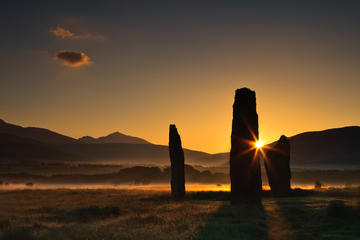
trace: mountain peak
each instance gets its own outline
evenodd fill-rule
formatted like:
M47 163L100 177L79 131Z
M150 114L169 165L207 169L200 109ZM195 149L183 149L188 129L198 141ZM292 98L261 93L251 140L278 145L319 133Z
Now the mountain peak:
M107 137L114 136L126 136L126 135L121 133L117 131L116 131L112 133L111 132L108 136L107 134Z
M77 140L84 141L90 141L96 139L90 136L84 136L80 138Z
M89 143L122 143L141 144L151 144L151 143L141 138L131 136L123 134L117 131L112 133L103 137L95 138L89 136L85 136L78 139L82 142Z

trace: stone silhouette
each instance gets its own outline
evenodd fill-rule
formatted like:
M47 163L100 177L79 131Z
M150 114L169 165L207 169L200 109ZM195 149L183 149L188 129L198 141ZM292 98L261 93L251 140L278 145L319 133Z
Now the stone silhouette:
M271 147L266 154L265 162L265 166L268 178L269 183L272 193L276 196L285 196L289 195L290 191L290 181L291 177L290 164L290 141L286 136L282 135L274 147Z
M176 199L182 199L185 194L185 185L184 162L184 154L181 143L181 139L176 127L174 124L171 124L169 128L169 150L171 165L171 190L172 196Z
M259 203L261 202L261 194L262 188L260 164L258 154L254 144L258 138L258 116L256 110L256 97L255 92L247 88L236 89L235 96L235 100L233 106L233 115L231 140L230 163L231 193L231 202L234 203L242 202Z

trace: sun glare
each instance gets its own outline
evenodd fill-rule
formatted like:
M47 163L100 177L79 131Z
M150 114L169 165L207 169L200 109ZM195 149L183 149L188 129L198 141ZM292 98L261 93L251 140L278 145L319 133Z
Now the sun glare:
M256 148L260 149L263 145L263 142L260 140L258 140L255 144Z

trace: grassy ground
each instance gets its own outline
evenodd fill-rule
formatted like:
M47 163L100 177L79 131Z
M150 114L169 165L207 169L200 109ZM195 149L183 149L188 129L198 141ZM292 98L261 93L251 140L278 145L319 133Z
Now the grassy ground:
M7 240L28 239L74 240L81 239L93 240L110 239L268 239L328 239L360 239L360 211L359 207L360 195L360 189L329 190L288 198L277 198L265 197L261 206L245 204L234 206L230 205L228 201L229 193L215 192L197 192L189 194L184 202L172 201L168 192L142 191L94 190L31 190L0 192L0 239Z

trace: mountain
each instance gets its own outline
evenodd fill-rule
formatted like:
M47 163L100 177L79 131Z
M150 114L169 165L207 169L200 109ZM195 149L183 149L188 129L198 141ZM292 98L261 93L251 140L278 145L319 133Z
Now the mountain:
M43 143L53 144L64 143L75 143L77 140L73 138L66 136L62 135L44 128L28 127L23 127L5 122L5 121L0 119L0 133L9 134L14 136L23 137L21 138L36 140Z
M155 145L143 139L126 135L116 132L104 137L94 138L88 136L76 139L62 135L46 129L30 127L26 128L12 124L7 123L1 119L0 124L0 160L19 160L34 161L38 160L45 161L59 160L70 161L111 161L119 163L129 163L134 164L138 163L147 164L154 164L169 165L169 154L167 146ZM196 151L184 149L185 154L188 164L197 164L206 165L210 163L216 165L217 160L212 154Z
M57 148L64 152L74 155L79 156L89 161L98 161L119 163L142 164L147 164L170 165L168 146L161 145L147 144L112 143L107 143L103 144L99 143L94 144L80 143L75 144L62 144L57 146ZM184 149L184 152L187 164L196 165L203 165L205 166L218 164L218 159L214 158L212 154L192 150Z
M80 138L79 140L56 133L47 129L30 127L26 128L7 123L1 120L0 123L0 159L30 159L34 160L39 159L43 160L100 161L136 164L152 164L169 165L169 154L167 146L152 144L143 139L129 136L116 132L107 136L98 138L86 137ZM360 126L353 126L351 127L337 128L321 131L300 133L300 134L290 137L291 151L291 167L307 167L311 168L332 166L347 167L360 166ZM229 162L229 153L210 154L203 152L184 149L186 164L209 166L228 166ZM270 146L277 142L267 145Z
M291 163L295 165L307 166L324 165L343 165L343 166L356 164L360 165L360 126L350 126L352 127L347 127L324 130L325 131L307 132L290 137L291 151Z
M24 127L13 124L8 123L1 119L0 120L0 133L4 133L9 134L15 136L36 140L43 143L52 144L75 143L81 142L82 143L122 143L145 144L151 144L151 143L143 139L136 137L130 136L117 132L112 133L106 136L95 138L87 136L77 139L70 137L51 131L47 129L34 127Z
M76 158L80 159L80 156L75 156L69 153L66 153L52 145L46 144L30 138L26 138L13 135L5 133L0 133L0 157L1 163L12 162L16 162L46 160L67 161Z
M126 135L118 132L116 132L109 134L109 135L97 138L94 138L90 136L85 136L81 138L77 139L80 141L84 143L122 143L141 144L151 144L151 143L143 139L136 137Z

